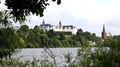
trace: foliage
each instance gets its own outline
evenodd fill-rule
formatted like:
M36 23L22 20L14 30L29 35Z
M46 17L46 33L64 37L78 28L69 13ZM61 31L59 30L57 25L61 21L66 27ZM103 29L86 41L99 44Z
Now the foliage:
M0 25L2 26L0 30L0 61L4 60L2 59L5 58L5 59L10 58L10 57L13 53L19 51L16 49L24 47L25 45L25 43L23 39L19 38L20 37L16 34L18 33L15 33L15 31L12 27L12 22L13 24L12 19L12 17L9 13L8 11L0 11Z
M77 40L75 41L80 41L80 44L83 45L85 44L83 43L87 40L88 41L96 42L97 38L95 34L96 33L91 33L87 31L88 32L83 32L83 30L82 29L78 29L77 34L77 35L72 37L72 39Z
M65 55L66 63L64 66L65 67L119 67L120 65L120 48L119 50L120 46L119 47L120 42L116 39L111 38L107 39L107 41L108 42L110 43L105 43L103 42L107 42L105 41L102 41L103 43L104 44L103 46L96 46L97 47L87 46L85 45L79 48L77 55L75 58L70 55L72 54L68 53L69 54ZM54 63L49 61L46 57L45 59L40 61L35 59L32 61L28 61L22 62L18 60L2 61L1 66L6 67L6 66L17 67L53 67L54 65ZM108 45L107 47L104 46L105 44L109 44ZM116 45L113 44L115 43ZM112 45L114 46L111 46Z
M44 60L44 59L41 61L34 58L32 61L28 60L27 60L23 62L24 61L19 61L19 59L11 59L8 61L2 61L0 65L0 67L53 67L54 64L49 61Z
M48 0L18 0L20 1L16 0L5 0L5 5L7 5L8 9L11 9L9 10L0 11L0 25L4 28L0 29L0 35L1 33L0 40L0 57L1 61L4 57L10 56L13 52L15 52L17 48L25 46L25 43L29 41L27 41L28 33L28 27L26 26L22 26L21 29L23 30L17 31L18 35L12 30L12 23L15 23L12 21L18 21L22 22L26 20L26 16L30 15L31 13L34 14L41 16L39 17L43 16L43 12L45 8L46 10L46 6L48 6L49 5ZM62 3L61 2L61 0L57 0L57 5L58 4ZM35 44L37 47L39 46L35 43ZM19 40L19 36L21 37ZM55 1L56 1L56 0L52 0Z
M120 40L120 35L116 35L112 37L115 39Z
M12 24L12 20L9 19L13 19L13 17L8 10L4 10L6 11L0 11L0 24L6 27L6 26L10 26Z
M82 46L78 51L78 55L76 57L74 62L69 64L68 66L70 67L74 67L72 66L77 67L119 67L120 65L120 56L119 58L120 54L120 49L118 48L120 48L119 44L120 44L119 40L111 38L107 39L107 41L107 43L104 42L106 42L106 41L103 41L103 45L104 44L103 46L92 47L88 46ZM107 46L106 48L104 45L107 44Z
M70 53L69 53L65 55L66 61L66 63L70 63L72 59L72 57Z
M19 38L19 36L15 33L13 29L9 28L4 28L0 29L0 36L1 34L0 39L0 55L1 61L5 56L7 58L8 55L10 57L13 52L16 52L16 48L17 49L25 46L24 42L25 43L23 39Z
M93 33L91 34L90 32L86 32L80 31L83 29L78 30L77 34L75 35L69 35L63 32L56 32L52 30L44 32L42 32L44 31L40 29L39 26L36 26L32 29L28 29L30 28L26 25L22 25L18 31L17 32L18 35L23 39L24 39L25 42L27 46L26 47L36 48L37 46L37 48L40 47L79 47L83 45L83 44L87 46L90 46L86 44L89 44L89 41L93 41L93 42L97 39L95 34Z
M46 9L46 8L49 4L48 0L18 0L20 1L16 0L5 0L5 4L7 7L7 8L11 10L10 14L12 14L16 20L17 22L17 20L20 21L25 21L26 20L26 16L28 16L32 13L33 14L39 15L41 18L43 15L44 9ZM61 0L57 0L57 2L58 6L61 2ZM52 1L56 1L56 0L52 0Z

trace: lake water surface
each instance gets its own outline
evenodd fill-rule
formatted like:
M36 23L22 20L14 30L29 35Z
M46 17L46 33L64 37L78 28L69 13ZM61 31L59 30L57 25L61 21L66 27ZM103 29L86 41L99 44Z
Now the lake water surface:
M46 53L44 48L26 48L24 49L20 49L22 50L18 53L13 55L12 58L19 58L21 62L22 61L29 60L33 60L33 58L40 60L44 59L45 58L50 59L48 60L52 60L52 58ZM74 58L77 54L77 52L78 48L50 48L50 51L52 51L52 52L55 56L56 62L57 64L61 64L65 63L65 57L64 56L69 53L70 53L73 58L74 60ZM50 52L49 51L49 50L46 49L46 51Z

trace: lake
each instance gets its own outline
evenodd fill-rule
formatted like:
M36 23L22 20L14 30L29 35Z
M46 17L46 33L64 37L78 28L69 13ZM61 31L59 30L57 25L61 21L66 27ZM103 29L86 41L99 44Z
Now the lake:
M74 59L77 54L77 52L78 48L51 48L48 50L46 48L46 50L43 48L26 48L24 49L20 49L22 50L18 53L13 55L12 58L19 58L21 62L22 61L29 60L33 60L33 58L40 60L44 59L53 60L48 54L49 52L49 50L55 55L56 63L59 65L63 65L65 62L66 61L64 56L69 53L70 53L73 59ZM48 53L46 53L47 50Z
M48 59L46 60L50 60L48 61L52 62L55 60L48 54L52 54L53 52L53 54L52 57L54 54L56 62L57 66L58 67L65 67L62 65L66 65L67 64L66 61L65 55L67 55L69 53L72 57L72 61L76 60L76 56L77 54L78 48L49 48L49 50L44 48L24 48L26 49L21 49L21 51L20 52L13 55L12 54L12 58L17 58L21 61L30 60L31 62L34 58L40 61ZM108 51L111 49L108 47L102 47L102 50L104 51ZM97 48L98 51L98 48L97 47L93 47L89 49L91 49L90 52L91 50L93 54ZM84 52L81 53L86 54ZM50 53L51 51L52 53ZM90 56L89 54L88 56ZM100 49L101 51L101 48ZM82 58L82 55L81 56Z

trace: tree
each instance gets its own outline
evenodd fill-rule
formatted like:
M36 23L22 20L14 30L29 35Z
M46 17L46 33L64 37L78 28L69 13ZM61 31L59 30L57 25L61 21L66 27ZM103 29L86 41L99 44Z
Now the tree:
M13 18L12 14L11 16L8 10L4 10L6 11L0 11L0 24L4 27L12 25L12 20L9 19L13 19Z
M54 30L51 30L47 31L47 34L49 38L56 38L57 36L56 32Z
M56 38L53 38L52 41L52 45L55 47L63 47L61 41Z
M26 25L22 25L18 31L17 32L21 38L22 37L24 40L28 35L29 27Z
M29 28L27 25L22 25L18 31L17 29L17 34L24 40L25 40L26 43L27 39L29 32L28 34Z
M47 9L45 8L49 5L48 0L5 0L5 4L7 7L7 8L11 10L10 14L12 14L15 18L17 22L17 20L20 21L25 21L26 20L26 16L28 16L32 13L33 14L39 15L41 18L44 14L43 15L44 9ZM61 0L57 0L57 4L59 5L61 2ZM54 3L56 0L52 0Z
M35 26L34 29L29 29L27 39L26 37L27 43L27 47L33 47L31 48L38 47L42 47L43 42L42 38L45 39L43 38L47 38L46 34L44 34L44 32L37 26ZM30 44L29 45L29 43L30 43Z
M39 34L44 34L44 31L39 28L39 26L35 26L34 29L34 31L41 33Z
M93 33L91 35L91 40L94 41L96 40L96 35L97 34Z
M112 37L115 39L120 40L120 35L116 35Z
M26 32L28 31L29 27L26 25L22 25L20 29L21 31Z
M25 46L24 41L25 40L20 39L18 35L15 33L13 29L9 28L4 28L0 29L0 36L1 34L0 39L0 56L1 62L3 58L7 58L9 56L10 57L13 53L17 51L16 49L21 48Z
M59 35L59 40L61 40L61 41L65 39L65 33L64 35L61 31Z
M8 57L9 55L9 57L14 53L12 52L16 52L16 49L20 48L24 46L25 46L24 43L25 42L21 39L20 38L15 32L15 31L11 26L13 22L12 21L12 16L8 13L10 12L4 11L2 12L1 10L0 15L0 25L4 26L0 29L0 58L1 60L0 61L2 61L2 59Z
M78 29L77 34L81 34L83 31L82 29Z
M42 45L42 47L48 47L49 46L48 43L49 39L47 35L46 34L42 34L40 37Z

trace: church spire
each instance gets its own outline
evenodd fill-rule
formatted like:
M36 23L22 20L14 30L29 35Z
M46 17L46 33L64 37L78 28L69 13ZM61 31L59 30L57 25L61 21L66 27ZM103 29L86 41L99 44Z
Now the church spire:
M103 26L102 37L102 39L105 39L107 36L105 29L105 23Z
M105 32L105 23L103 26L103 32Z

